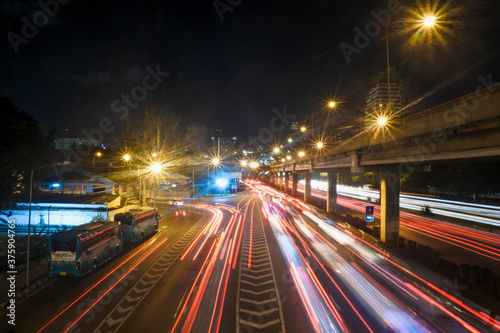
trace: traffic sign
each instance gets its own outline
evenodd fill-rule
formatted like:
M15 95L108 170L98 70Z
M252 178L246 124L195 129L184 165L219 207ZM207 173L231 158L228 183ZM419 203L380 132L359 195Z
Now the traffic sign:
M374 206L366 206L366 215L373 215L374 211Z

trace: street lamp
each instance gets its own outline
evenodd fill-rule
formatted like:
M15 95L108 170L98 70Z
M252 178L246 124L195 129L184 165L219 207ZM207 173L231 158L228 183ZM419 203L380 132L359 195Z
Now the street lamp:
M388 118L385 116L381 116L376 119L376 122L378 126L382 126L382 127L386 125L388 121Z
M26 286L30 285L29 284L29 272L30 252L30 238L31 222L32 200L33 178L34 169L35 170L41 169L43 168L52 167L58 165L62 165L64 166L69 164L69 162L59 162L61 163L56 163L48 165L32 168L30 174L30 182L29 203L29 207L28 228L27 253L27 257L26 278Z
M331 109L335 109L337 105L337 102L333 100L332 100L328 102L328 107Z
M100 152L96 152L98 153L94 154L93 159L93 166L95 166L95 158L97 157L101 157L102 155L102 153Z
M153 174L155 178L154 189L154 208L156 208L156 197L157 189L158 177L161 172L163 168L163 164L162 164L158 162L155 162L150 165L149 169Z
M411 20L412 24L411 29L416 29L417 31L410 39L414 44L421 34L432 35L433 31L437 30L439 26L440 17L443 15L437 11L433 10L429 8L425 9L421 8L423 9L419 9L420 13L414 14L419 19L415 20ZM387 86L388 92L387 111L390 112L391 102L391 94L390 67L389 44L389 33L390 21L386 27L386 50L387 72Z
M207 169L207 196L210 190L210 167L218 168L221 163L221 159L217 155L211 159ZM242 166L244 166L242 160Z
M423 22L422 22L425 27L433 27L436 23L436 17L434 16L426 16L425 18L424 16Z

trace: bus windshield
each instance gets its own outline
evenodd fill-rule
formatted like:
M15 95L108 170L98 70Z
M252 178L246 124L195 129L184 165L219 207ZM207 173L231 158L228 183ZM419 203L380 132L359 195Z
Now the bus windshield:
M52 252L61 251L67 251L76 252L76 247L77 239L75 238L51 238L51 250Z

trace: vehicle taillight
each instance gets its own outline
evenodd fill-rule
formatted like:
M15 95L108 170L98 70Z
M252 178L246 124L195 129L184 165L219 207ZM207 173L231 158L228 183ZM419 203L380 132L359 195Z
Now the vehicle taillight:
M80 263L80 261L77 261L75 269L75 271L79 271Z
M183 210L183 216L187 215L186 214L185 210L184 212Z

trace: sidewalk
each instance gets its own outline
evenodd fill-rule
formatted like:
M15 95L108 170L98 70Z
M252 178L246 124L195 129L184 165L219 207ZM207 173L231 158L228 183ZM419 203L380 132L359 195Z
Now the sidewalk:
M6 279L12 275L15 275L15 283L16 287L15 298L16 302L28 294L39 288L47 282L49 281L48 270L48 257L42 257L44 258L35 259L30 261L29 284L30 285L26 286L26 280L27 276L26 271L26 263L16 266L16 274L9 274L5 271L0 273L0 311L4 310L11 298L7 296L10 291L10 280Z

